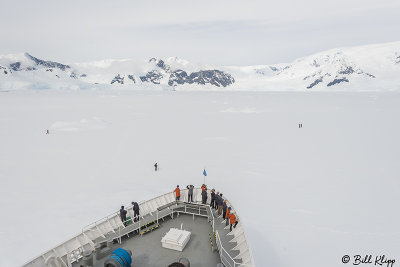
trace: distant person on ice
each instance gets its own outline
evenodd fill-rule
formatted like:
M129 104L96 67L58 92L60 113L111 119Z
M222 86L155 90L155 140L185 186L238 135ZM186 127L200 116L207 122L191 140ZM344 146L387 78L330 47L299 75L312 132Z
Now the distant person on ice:
M154 164L155 170L156 172L158 169L158 163L156 163Z
M46 130L46 134L49 134L49 130L47 128Z
M202 191L201 196L202 194L202 204L206 204L208 196L207 193L207 188L206 188Z
M124 206L121 206L120 213L121 220L123 223L125 227L126 225L126 216L127 212L124 208Z
M178 184L176 188L173 192L175 192L176 196L176 199L177 201L180 200L180 189Z
M193 202L193 191L194 187L193 185L189 185L187 186L188 192L188 202Z
M137 202L132 202L134 214L134 221L135 223L138 219L139 221L139 206Z

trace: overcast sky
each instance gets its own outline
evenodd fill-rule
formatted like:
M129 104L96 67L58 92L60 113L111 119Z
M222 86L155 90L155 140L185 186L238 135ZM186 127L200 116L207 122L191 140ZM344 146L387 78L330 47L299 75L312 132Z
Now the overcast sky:
M28 52L40 58L68 63L98 60L108 58L122 58L145 59L152 57L162 57L177 56L193 62L218 65L246 65L288 62L300 57L331 48L395 41L400 41L400 0L277 0L273 1L229 0L198 1L192 0L148 0L144 1L128 0L70 0L66 1L46 0L0 0L0 54Z

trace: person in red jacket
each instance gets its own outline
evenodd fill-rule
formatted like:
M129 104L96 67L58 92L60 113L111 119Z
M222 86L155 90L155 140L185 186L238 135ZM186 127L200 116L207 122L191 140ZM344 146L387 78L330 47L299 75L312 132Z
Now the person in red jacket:
M237 226L238 222L236 219L235 212L231 212L229 215L230 225L230 231L232 231L232 225L235 228Z
M175 192L176 196L176 199L177 201L180 200L180 189L178 184L176 188L173 192Z

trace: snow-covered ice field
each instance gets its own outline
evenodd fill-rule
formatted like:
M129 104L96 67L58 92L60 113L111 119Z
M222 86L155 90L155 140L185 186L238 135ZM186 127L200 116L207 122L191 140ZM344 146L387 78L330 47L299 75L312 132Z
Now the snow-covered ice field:
M244 223L257 267L316 267L345 266L341 261L343 255L369 254L386 256L396 260L395 266L400 264L400 217L399 213L400 193L400 93L347 93L309 92L287 93L265 92L192 92L154 91L106 91L20 91L0 92L0 241L0 266L18 266L80 232L82 227L119 209L121 204L145 200L173 190L176 185L201 185L203 167L208 173L206 183L226 195L238 210L240 223ZM156 173L152 167L155 162L159 163L160 171ZM298 129L298 123L302 123L304 128Z

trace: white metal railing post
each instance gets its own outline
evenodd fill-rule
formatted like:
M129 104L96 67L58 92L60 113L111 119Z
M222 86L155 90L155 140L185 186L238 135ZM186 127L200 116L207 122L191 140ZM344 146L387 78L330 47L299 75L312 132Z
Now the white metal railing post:
M121 242L121 238L120 225L118 228L119 235L118 240L119 244L121 244L122 240Z

